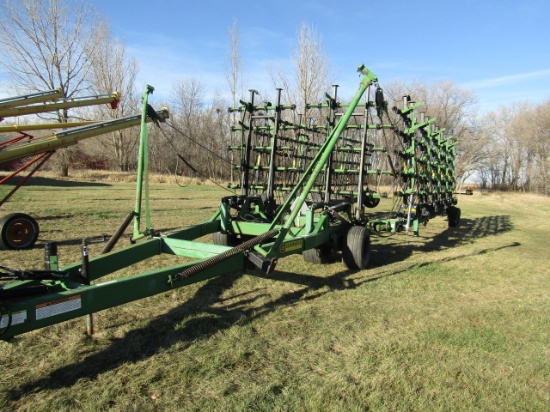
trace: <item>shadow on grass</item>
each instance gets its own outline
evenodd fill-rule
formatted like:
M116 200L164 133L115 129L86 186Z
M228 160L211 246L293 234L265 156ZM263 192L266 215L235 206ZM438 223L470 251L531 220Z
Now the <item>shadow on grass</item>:
M390 268L373 277L349 278L354 272L346 270L324 277L277 271L268 276L256 271L252 275L268 278L272 280L290 282L306 286L288 293L259 307L250 305L266 295L259 288L230 297L231 301L240 298L236 302L223 305L226 300L221 296L244 275L240 274L230 274L209 280L202 284L193 297L181 305L154 319L144 327L130 331L121 339L113 340L109 346L90 355L80 362L65 366L51 372L48 376L10 390L7 394L11 400L16 400L29 393L71 387L81 379L95 379L98 375L117 368L123 364L142 361L177 344L183 344L184 349L198 341L206 339L237 324L245 325L265 316L280 307L306 300L314 300L334 290L352 289L379 279L397 275L425 265L459 259L476 254L482 254L520 245L515 242L511 244L428 262L414 264L398 270ZM464 221L461 229L449 229L435 237L426 243L414 245L387 245L388 248L397 248L394 253L389 253L390 249L379 248L378 252L384 251L384 258L375 259L375 265L380 266L403 260L407 257L403 253L412 253L416 248L426 251L435 251L474 241L476 238L495 235L511 230L512 226L508 216L494 216L490 217Z
M139 362L167 349L178 343L183 343L185 348L200 340L206 339L237 324L245 325L263 317L277 308L305 300L315 299L330 291L320 289L327 285L339 289L346 287L345 278L353 272L345 271L326 278L280 273L273 275L279 278L292 275L298 282L309 287L288 293L259 307L250 307L251 303L265 296L259 289L243 293L230 299L241 298L236 302L221 306L214 306L225 301L221 296L244 274L232 274L209 280L201 286L192 298L165 314L154 319L145 327L128 332L123 338L114 341L106 348L89 356L81 362L62 367L52 372L46 377L20 387L9 390L8 395L12 402L30 393L45 390L53 390L72 386L81 379L94 379L98 375L114 369L126 363ZM183 327L174 328L183 322Z
M113 186L109 183L97 182L91 182L77 181L58 179L49 178L37 176L34 176L25 183L25 186L38 186L61 187L102 187ZM7 185L14 186L18 184L22 181L24 177L20 176L15 176L9 180L9 183L4 183Z
M358 286L364 283L375 281L384 278L397 275L419 268L431 265L435 263L441 263L453 261L462 259L468 257L497 251L513 247L521 246L521 243L517 242L512 242L512 243L494 248L488 248L475 252L449 257L443 258L438 260L434 260L427 262L423 262L412 264L404 268L397 270L389 270L378 274L377 276L362 280L354 286Z
M388 239L386 243L377 242L375 237L371 249L371 255L369 267L375 268L406 260L409 257L415 252L433 252L447 249L474 242L480 238L502 234L511 231L513 227L509 215L497 215L472 219L461 219L460 227L456 228L449 228L431 238L426 241L420 237L415 237L397 234Z

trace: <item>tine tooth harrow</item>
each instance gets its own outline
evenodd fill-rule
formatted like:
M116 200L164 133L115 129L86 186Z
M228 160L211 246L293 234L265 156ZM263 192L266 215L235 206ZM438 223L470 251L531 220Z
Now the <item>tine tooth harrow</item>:
M358 70L361 76L358 91L349 103L339 103L336 85L323 102L306 104L303 113L297 113L296 104L283 104L279 88L275 103L257 103L258 93L251 89L249 100L229 109L238 119L231 129L233 143L229 148L236 160L235 181L229 185L240 193L221 198L218 211L207 221L163 235L151 229L149 223L148 189L141 188L147 178L147 124L142 122L139 175L134 216L134 239L140 241L130 246L60 268L51 247L48 252L46 270L31 272L5 270L0 277L8 281L0 287L0 336L5 339L32 330L221 275L244 270L253 265L267 273L272 273L279 258L300 253L310 263L329 263L339 254L345 266L351 270L366 269L369 263L371 234L394 233L411 230L417 236L420 226L436 215L447 215L451 227L459 224L460 212L453 197L455 142L435 125L435 120L417 112L421 104L404 97L402 107L389 112L376 76L362 65ZM183 258L180 263L102 282L101 277L162 254L168 254ZM394 205L390 215L373 212L387 195L393 197ZM212 234L213 243L201 242L196 239ZM144 94L143 119L147 117L147 90ZM146 230L140 231L140 216L146 216ZM141 207L142 196L146 201L143 213Z

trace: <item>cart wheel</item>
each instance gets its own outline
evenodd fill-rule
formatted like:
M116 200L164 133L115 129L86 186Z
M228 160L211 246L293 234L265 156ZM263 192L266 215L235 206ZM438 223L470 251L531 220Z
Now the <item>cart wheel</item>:
M448 209L447 213L448 221L448 227L450 228L454 228L458 227L460 223L461 213L461 209L454 206L453 206Z
M39 232L39 226L35 219L23 213L13 213L0 219L0 249L4 250L9 249L15 250L22 249L28 249L32 247L38 238Z
M370 234L369 229L363 226L352 226L349 230L342 248L342 258L343 262L348 269L354 270L367 268L370 256Z
M380 202L380 198L368 197L365 200L364 205L368 208L374 208L378 206Z
M327 264L333 262L332 255L332 249L330 243L326 243L319 247L305 250L302 253L304 260L309 263L318 264Z
M238 245L238 238L234 235L229 234L220 232L214 232L213 235L213 240L214 244L218 245L227 246L234 246Z

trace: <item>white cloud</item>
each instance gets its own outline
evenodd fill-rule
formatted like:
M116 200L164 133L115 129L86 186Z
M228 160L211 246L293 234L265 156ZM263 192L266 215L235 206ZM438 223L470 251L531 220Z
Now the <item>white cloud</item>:
M527 81L542 79L550 76L550 69L545 69L543 70L533 71L511 75L492 78L469 82L462 84L461 86L466 88L475 89L481 89L515 84Z

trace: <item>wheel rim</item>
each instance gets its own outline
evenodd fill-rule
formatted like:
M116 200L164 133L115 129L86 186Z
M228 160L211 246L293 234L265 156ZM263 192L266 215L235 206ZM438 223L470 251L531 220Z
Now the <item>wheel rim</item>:
M27 219L21 218L13 221L9 226L5 232L5 239L12 247L17 248L23 248L32 244L36 233L36 228L32 221Z

